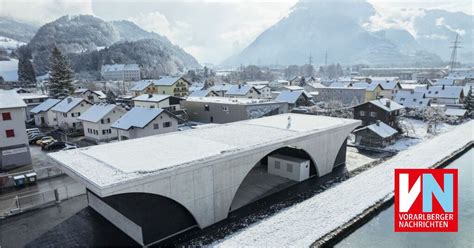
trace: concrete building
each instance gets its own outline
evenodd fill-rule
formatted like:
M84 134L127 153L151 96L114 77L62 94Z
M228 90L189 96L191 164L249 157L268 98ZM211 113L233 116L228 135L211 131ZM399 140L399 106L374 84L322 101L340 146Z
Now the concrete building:
M49 110L54 114L57 121L56 125L60 128L65 131L74 131L83 129L82 122L77 118L83 113L92 106L92 103L82 98L67 97L53 107Z
M238 84L240 85L234 85L227 90L224 95L225 97L236 98L248 98L257 99L262 97L260 91L258 90L253 86L248 85L244 85Z
M33 93L22 93L24 94L19 94L19 95L27 105L25 111L25 116L27 120L35 118L34 117L34 113L31 112L31 110L45 101L50 97L46 95L35 94Z
M57 123L56 114L51 111L50 110L57 104L62 100L54 99L47 99L46 101L42 102L42 103L31 110L30 109L30 113L34 114L35 126L40 127L52 127L57 125Z
M159 94L175 96L180 97L186 97L189 93L189 88L191 84L187 80L182 77L170 77L166 76L161 78L157 80L143 80L135 83L134 87L131 90L134 96L138 96L144 94Z
M102 66L101 71L101 75L103 79L103 80L112 81L133 81L140 80L140 69L138 65L139 64L107 64Z
M297 114L285 114L269 117L201 128L132 140L49 154L51 158L60 164L62 170L79 182L86 186L89 206L99 213L141 245L149 245L196 226L202 229L227 218L234 202L238 201L243 188L252 187L255 191L259 191L258 183L275 176L267 172L261 173L262 179L256 181L257 185L249 185L248 177L259 164L266 164L269 157L283 149L292 151L285 155L293 157L303 157L310 162L310 176L323 176L332 172L335 167L345 163L346 141L348 134L361 123L356 120ZM193 147L186 150L182 147Z
M316 88L314 91L310 92L313 98L314 102L325 102L338 101L347 106L351 106L351 105L365 102L365 93L366 95L365 89L361 88L351 87L322 87L320 88Z
M180 102L184 100L183 98L168 95L156 94L144 94L133 98L133 103L135 107L156 108L161 108L171 112L173 112L181 110Z
M24 165L31 164L31 159L25 123L25 109L27 106L20 96L14 91L0 90L0 170L2 171L12 169Z
M206 123L226 123L244 120L251 119L280 114L288 112L288 104L285 102L279 102L267 100L240 98L212 97L188 97L186 100L181 102L183 108L187 110L188 116L190 121Z
M87 139L97 142L104 141L108 141L113 140L118 138L117 132L112 131L111 125L125 114L126 110L116 105L112 104L96 104L91 107L84 112L77 120L81 121L84 129L84 134Z
M178 130L178 121L177 117L164 109L156 108L152 108L134 107L111 125L117 134L119 140L123 140L139 138L149 136L166 133L173 132Z

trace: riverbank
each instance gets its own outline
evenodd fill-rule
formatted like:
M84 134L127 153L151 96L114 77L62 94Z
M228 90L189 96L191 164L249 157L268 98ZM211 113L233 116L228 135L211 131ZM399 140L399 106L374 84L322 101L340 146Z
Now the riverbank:
M219 246L273 246L277 247L288 246L309 246L314 244L315 240L319 240L353 220L378 203L382 203L390 199L393 189L393 168L427 168L438 165L444 160L449 158L467 144L472 143L474 121L470 121L436 137L416 145L402 152L378 166L364 172L312 198L288 208L269 218L261 221L229 237L213 244Z

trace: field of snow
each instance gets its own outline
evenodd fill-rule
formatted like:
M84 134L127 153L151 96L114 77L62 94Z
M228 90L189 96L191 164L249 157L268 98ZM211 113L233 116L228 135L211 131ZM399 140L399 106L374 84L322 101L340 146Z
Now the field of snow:
M286 209L266 219L256 223L212 245L221 247L307 247L326 234L346 223L369 207L393 194L393 172L395 168L428 168L473 140L474 120L455 127L449 131L432 138L403 151L380 165L364 172L309 199Z
M18 79L17 71L18 69L18 60L14 59L10 59L9 61L0 61L0 76L2 76L3 77L5 81L17 81Z
M0 48L5 48L3 49L10 50L15 49L21 46L26 44L27 43L21 42L20 42L16 40L9 38L1 36L0 37Z

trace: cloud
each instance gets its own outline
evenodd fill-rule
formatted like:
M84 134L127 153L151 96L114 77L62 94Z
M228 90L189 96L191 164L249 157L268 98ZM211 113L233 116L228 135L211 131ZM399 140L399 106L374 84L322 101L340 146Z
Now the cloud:
M435 20L435 25L438 26L443 27L460 35L460 36L464 36L466 33L466 31L462 29L456 29L445 23L445 19L442 17L439 18Z
M70 0L39 0L35 1L15 0L0 0L0 16L6 16L11 17L17 20L33 24L41 25L47 22L50 22L64 15L93 14L92 5L92 0L82 0L78 1Z

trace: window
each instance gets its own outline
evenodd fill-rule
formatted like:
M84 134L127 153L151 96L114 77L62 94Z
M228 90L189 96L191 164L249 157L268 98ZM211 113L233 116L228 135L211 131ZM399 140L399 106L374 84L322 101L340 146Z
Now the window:
M287 167L287 172L293 172L293 168L292 164L289 164L288 162Z
M359 114L361 116L365 116L365 111L360 111Z
M372 117L376 117L377 115L377 113L375 112L370 112L370 116Z
M101 124L104 124L104 119L101 119Z
M163 128L164 127L166 128L171 127L172 123L170 122L164 122L163 124Z
M110 118L107 118L107 123L110 123Z
M280 161L275 161L275 169L280 169Z
M159 129L159 124L157 123L156 122L153 126L154 129Z
M3 113L2 114L2 118L4 121L13 119L11 117L11 113L9 112L5 112Z
M8 138L15 137L15 134L13 129L8 129L10 130L5 130L6 136Z
M229 111L228 106L224 106L222 107L223 111L228 112Z
M63 117L67 117L67 113L63 113Z
M102 130L102 135L105 135L106 134L106 130Z
M206 111L210 111L210 106L207 104L204 105L204 110Z

